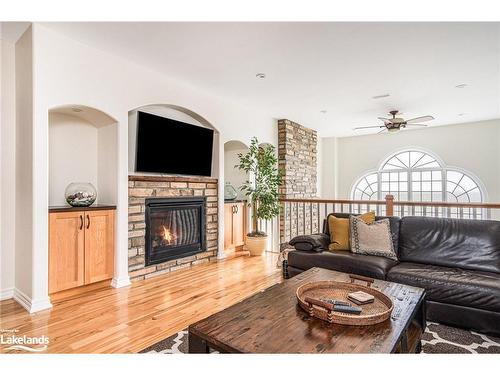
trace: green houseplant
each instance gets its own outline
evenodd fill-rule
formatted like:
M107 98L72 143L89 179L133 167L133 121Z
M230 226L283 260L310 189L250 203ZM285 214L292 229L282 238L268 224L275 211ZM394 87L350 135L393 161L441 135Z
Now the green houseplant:
M265 249L267 241L267 233L263 232L259 227L259 219L265 220L269 220L279 215L280 210L278 190L282 180L282 174L278 167L278 162L275 152L275 147L271 145L265 147L261 147L256 137L253 137L248 152L244 154L238 153L239 164L234 167L246 172L250 177L240 188L248 198L252 211L252 222L251 231L247 236L246 246L252 255L260 255Z

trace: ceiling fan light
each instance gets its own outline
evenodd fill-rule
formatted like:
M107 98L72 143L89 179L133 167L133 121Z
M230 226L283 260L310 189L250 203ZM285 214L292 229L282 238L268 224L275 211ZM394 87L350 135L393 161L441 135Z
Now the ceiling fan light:
M388 132L391 133L395 133L399 131L400 129L397 127L391 127L393 128L388 128Z

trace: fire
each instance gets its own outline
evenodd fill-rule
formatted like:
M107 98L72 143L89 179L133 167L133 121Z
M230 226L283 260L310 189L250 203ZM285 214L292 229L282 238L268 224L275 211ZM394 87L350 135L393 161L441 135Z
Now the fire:
M171 233L169 229L168 229L164 226L162 226L163 230L163 237L166 242L170 245L175 239L175 235Z

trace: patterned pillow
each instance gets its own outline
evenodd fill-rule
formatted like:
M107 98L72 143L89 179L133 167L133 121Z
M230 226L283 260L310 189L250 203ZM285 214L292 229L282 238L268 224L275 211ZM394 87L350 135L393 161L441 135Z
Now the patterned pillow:
M350 216L351 242L351 250L353 253L378 256L386 257L395 260L397 260L391 233L389 219L382 219L371 224L367 224L362 220L354 216Z

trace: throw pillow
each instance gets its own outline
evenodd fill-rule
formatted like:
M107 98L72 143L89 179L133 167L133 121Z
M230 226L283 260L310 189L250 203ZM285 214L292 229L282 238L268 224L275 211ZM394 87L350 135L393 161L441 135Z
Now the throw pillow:
M378 256L386 257L397 261L397 259L392 238L389 219L384 219L368 224L362 220L354 216L350 216L351 232L351 250L353 253Z
M333 251L340 250L350 250L349 235L349 231L350 223L348 218L338 218L333 215L329 215L328 220L330 239L331 244L329 246L329 250ZM369 224L375 222L375 212L369 212L358 216L361 220Z
M305 235L300 235L293 238L289 241L289 245L294 246L295 250L321 252L326 249L329 243L329 236L323 233L319 234Z

